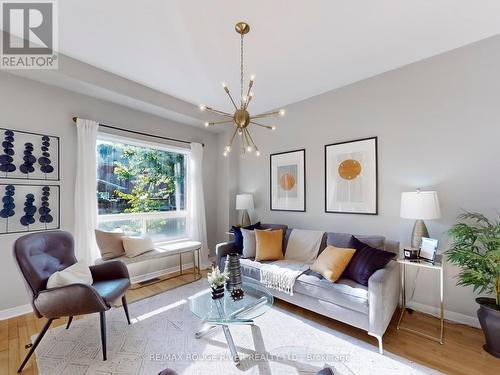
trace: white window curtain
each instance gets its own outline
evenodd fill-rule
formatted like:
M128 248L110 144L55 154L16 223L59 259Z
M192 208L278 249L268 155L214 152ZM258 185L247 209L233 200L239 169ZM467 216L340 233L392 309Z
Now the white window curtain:
M202 243L200 257L201 267L205 269L208 265L208 250L206 228L205 206L203 188L202 172L203 154L203 148L201 144L197 143L191 143L191 151L189 167L189 178L188 183L189 189L187 202L188 206L188 221L189 235L192 240L198 241Z
M77 163L75 193L75 229L74 233L75 241L75 252L77 260L84 260L90 265L100 256L95 239L94 231L97 227L97 222L96 171L97 167L96 152L96 142L99 123L91 120L87 120L78 118L76 123L77 129Z

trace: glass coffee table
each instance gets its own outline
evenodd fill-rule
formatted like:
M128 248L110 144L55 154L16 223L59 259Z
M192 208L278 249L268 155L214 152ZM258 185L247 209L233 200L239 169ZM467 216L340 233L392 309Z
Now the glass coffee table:
M254 319L260 316L269 310L273 304L273 296L267 289L258 282L252 279L244 277L242 287L244 294L243 298L239 300L233 301L229 291L225 290L224 297L216 300L212 300L210 288L195 296L190 301L190 307L192 312L204 322L204 326L200 331L195 334L195 338L200 338L220 326L222 327L224 334L234 362L239 365L239 357L232 337L228 325L254 325Z

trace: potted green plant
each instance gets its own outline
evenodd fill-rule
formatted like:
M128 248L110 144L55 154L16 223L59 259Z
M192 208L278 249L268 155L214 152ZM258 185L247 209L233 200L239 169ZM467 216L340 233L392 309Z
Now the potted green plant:
M478 317L485 336L486 342L484 349L489 353L500 358L500 222L489 218L479 213L467 212L458 216L458 222L448 232L453 242L450 249L446 252L448 260L452 263L459 265L462 269L458 275L457 285L473 287L475 292L481 293L485 292L493 294L495 298L476 297L476 301L480 306L478 313Z
M224 293L224 285L226 281L229 277L227 271L221 272L218 267L212 266L212 272L208 273L207 276L208 283L210 284L212 291L212 299L217 299L223 297Z

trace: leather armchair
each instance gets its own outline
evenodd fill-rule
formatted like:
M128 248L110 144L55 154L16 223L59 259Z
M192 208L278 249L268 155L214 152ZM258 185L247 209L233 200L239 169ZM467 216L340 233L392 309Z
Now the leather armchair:
M69 317L66 329L69 329L74 316L95 313L100 313L101 336L103 360L106 360L106 325L105 312L110 309L117 300L121 299L128 323L130 323L127 301L125 295L130 285L130 280L126 266L121 261L112 261L89 267L94 281L92 285L80 284L73 284L60 287L47 289L47 280L53 273L64 269L77 262L74 252L74 244L72 235L64 231L52 231L48 232L34 233L20 237L14 244L14 257L19 267L31 296L31 302L35 313L39 318L46 317L47 321L17 372L21 372L53 321L62 317Z

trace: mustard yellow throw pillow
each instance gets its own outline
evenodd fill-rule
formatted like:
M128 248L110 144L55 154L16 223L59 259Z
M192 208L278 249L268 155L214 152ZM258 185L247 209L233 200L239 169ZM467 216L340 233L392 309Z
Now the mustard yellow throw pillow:
M329 246L324 249L310 268L313 271L319 273L329 280L333 282L338 280L349 263L356 250L349 248L338 248L333 246Z
M283 259L282 245L283 237L283 232L281 229L272 231L260 230L255 229L256 247L256 254L255 261L274 260L279 260Z

